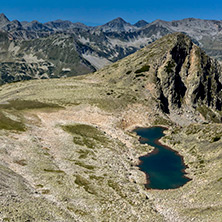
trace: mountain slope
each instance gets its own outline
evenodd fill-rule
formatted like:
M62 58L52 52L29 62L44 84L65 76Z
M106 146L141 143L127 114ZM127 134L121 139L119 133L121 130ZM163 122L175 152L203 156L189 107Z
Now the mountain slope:
M221 175L222 151L222 123L212 123L222 115L217 100L221 101L221 74L219 64L208 56L185 35L176 33L164 37L132 55L89 75L68 78L27 81L0 86L0 192L5 194L0 196L0 220L11 221L90 221L118 221L122 222L173 221L187 222L192 220L197 222L220 221L222 214L222 196L218 195L221 191L222 180ZM187 166L186 173L191 180L181 188L169 190L145 190L146 175L138 167L139 157L148 154L154 149L150 146L143 145L132 131L136 126L147 127L159 124L168 128L161 142L165 144L182 155ZM205 113L202 113L203 105Z
M45 38L36 39L27 41L17 41L9 40L7 34L3 33L0 33L1 38L0 39L1 48L0 63L0 84L8 83L23 80L45 78L56 78L77 75L85 74L90 72L95 71L94 67L86 60L83 58L79 52L79 47L80 43L76 42L72 36L58 35L52 36Z
M142 91L147 98L152 98L155 102L158 108L168 115L174 121L178 114L183 113L186 120L195 116L199 119L198 114L199 112L204 118L218 122L221 122L222 100L222 72L221 67L217 61L209 57L184 34L176 33L167 36L156 41L150 45L130 56L110 66L99 71L97 75L103 76L104 81L115 82L117 86L131 87L136 91Z

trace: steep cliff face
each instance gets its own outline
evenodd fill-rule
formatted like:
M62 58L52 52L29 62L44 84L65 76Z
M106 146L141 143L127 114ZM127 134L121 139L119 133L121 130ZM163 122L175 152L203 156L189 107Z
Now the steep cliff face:
M180 108L186 105L192 105L193 107L197 107L203 105L221 111L221 97L222 84L221 68L217 61L209 57L199 48L194 44L192 42L189 38L182 34L175 35L175 44L167 53L166 60L160 66L157 72L157 76L158 82L157 87L163 91L163 95L168 99L169 109L175 108Z
M189 39L189 38L182 34L175 35L175 44L167 53L166 59L157 71L157 87L159 90L161 96L165 98L160 102L164 107L163 111L178 109L182 109L190 106L200 111L203 115L207 108L209 108L220 112L222 105L222 81L221 68L217 61L209 57Z

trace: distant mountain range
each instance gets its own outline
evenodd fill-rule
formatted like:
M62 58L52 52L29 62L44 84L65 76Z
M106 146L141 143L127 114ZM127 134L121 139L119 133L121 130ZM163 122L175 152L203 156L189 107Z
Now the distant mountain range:
M0 43L1 47L0 54L0 83L17 81L25 79L40 78L54 78L85 74L94 71L129 55L167 34L177 32L181 32L191 37L192 41L202 48L209 55L222 61L222 21L212 20L205 20L190 18L170 22L161 20L157 20L151 23L141 20L133 25L125 21L121 18L117 18L103 25L93 27L87 26L81 23L73 23L69 21L58 20L45 23L41 23L37 21L27 22L26 21L20 22L16 20L10 21L4 14L0 14Z

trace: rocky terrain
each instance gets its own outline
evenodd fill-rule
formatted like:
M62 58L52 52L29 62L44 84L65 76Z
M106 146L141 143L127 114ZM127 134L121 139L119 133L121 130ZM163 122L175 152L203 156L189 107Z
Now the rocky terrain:
M222 57L222 47L221 43L222 33L222 22L214 20L204 20L191 18L170 22L159 20L149 23L143 20L139 21L133 25L125 21L121 18L117 18L103 25L94 27L90 27L80 23L73 23L69 21L58 20L44 23L36 21L29 22L25 21L21 22L16 20L10 21L4 14L0 14L0 39L1 43L0 54L0 64L2 68L0 76L1 82L0 84L30 79L67 77L89 73L119 60L127 56L148 45L158 39L170 33L181 32L186 34L209 55L220 60Z
M209 57L184 34L174 33L162 38L137 52L92 74L76 77L57 79L33 80L2 85L0 89L0 153L0 220L5 221L133 221L190 221L201 222L206 221L219 222L222 216L221 175L220 169L222 161L221 92L222 77L220 64ZM176 150L182 155L187 166L186 174L192 180L179 189L167 190L146 190L144 186L146 175L137 168L139 157L153 150L153 148L139 143L138 138L132 131L136 126L162 125L169 128L161 141Z

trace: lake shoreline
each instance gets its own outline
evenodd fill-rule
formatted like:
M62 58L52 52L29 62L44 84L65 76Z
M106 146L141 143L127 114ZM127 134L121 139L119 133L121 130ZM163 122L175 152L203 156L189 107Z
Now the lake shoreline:
M180 187L182 187L180 186L173 188L165 188L163 189L147 187L149 186L151 182L149 173L141 169L141 165L145 164L144 163L144 159L143 161L142 158L146 157L146 158L151 156L156 155L160 152L159 148L156 147L151 145L148 143L149 139L141 136L137 133L137 129L138 130L145 130L159 128L163 130L162 132L164 132L164 130L168 130L168 128L161 126L153 126L149 127L138 127L134 128L133 132L136 132L136 133L139 137L139 142L142 144L148 144L148 145L153 147L154 149L154 150L147 154L139 157L138 165L137 166L146 176L146 182L145 186L147 190L163 190L176 189ZM187 183L192 180L192 179L187 176L186 169L189 168L185 163L184 161L184 157L179 154L179 152L166 145L161 142L159 140L167 134L162 133L164 135L158 138L153 141L155 145L160 146L165 149L172 152L181 159L181 161L183 169L180 170L181 173L183 173L182 178L186 179L187 180L182 186L186 184Z

